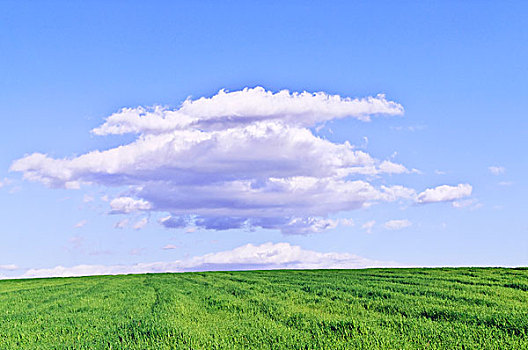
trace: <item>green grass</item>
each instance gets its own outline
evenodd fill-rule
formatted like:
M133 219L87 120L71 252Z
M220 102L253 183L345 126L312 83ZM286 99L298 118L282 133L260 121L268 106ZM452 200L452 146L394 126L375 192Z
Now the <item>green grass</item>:
M443 268L439 269L388 269L220 272L87 277L0 281L0 349L9 349L528 349L528 270L495 268Z

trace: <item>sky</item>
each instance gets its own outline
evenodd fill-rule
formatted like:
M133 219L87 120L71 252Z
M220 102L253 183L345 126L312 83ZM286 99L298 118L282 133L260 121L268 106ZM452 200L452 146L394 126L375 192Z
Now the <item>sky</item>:
M528 128L528 35L526 2L384 1L153 2L51 1L46 3L5 1L0 3L0 115L4 132L0 140L0 278L181 271L289 268L355 268L388 266L527 266Z

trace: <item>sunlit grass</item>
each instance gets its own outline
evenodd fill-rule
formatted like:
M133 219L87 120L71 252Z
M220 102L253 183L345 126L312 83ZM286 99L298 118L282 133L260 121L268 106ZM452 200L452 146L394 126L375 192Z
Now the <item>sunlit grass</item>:
M0 349L6 349L261 349L528 349L528 269L459 268L445 269L388 269L222 272L135 275L0 281Z

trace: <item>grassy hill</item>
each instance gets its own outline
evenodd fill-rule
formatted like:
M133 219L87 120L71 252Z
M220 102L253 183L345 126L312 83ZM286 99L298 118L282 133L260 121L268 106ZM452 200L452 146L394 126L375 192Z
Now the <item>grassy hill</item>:
M528 349L528 270L495 268L442 268L438 269L386 269L220 272L110 276L0 281L0 349L283 349Z

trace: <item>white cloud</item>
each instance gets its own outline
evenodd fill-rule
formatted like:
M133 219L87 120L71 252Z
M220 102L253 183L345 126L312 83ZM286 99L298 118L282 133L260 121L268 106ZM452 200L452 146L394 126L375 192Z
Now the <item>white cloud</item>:
M123 229L127 227L129 223L129 219L127 218L120 220L119 221L115 223L114 228L121 229Z
M379 166L379 170L384 173L392 174L396 174L407 173L409 172L407 168L404 166L400 164L393 163L387 160L382 162Z
M381 96L353 99L321 93L291 93L287 91L273 93L260 88L231 92L221 91L211 98L189 99L176 109L138 107L125 109L108 117L104 123L92 131L98 135L133 133L138 134L133 142L103 151L94 151L72 158L55 159L38 152L14 161L10 170L22 172L25 179L43 182L46 186L73 188L89 183L109 187L128 186L128 194L110 201L111 213L158 212L171 213L170 217L159 222L167 227L193 227L219 230L237 228L269 228L292 234L307 234L333 228L339 223L327 218L332 214L361 208L376 202L403 200L416 200L416 190L397 185L377 187L372 180L388 174L410 173L404 165L377 159L347 143L335 143L314 135L310 128L337 118L353 118L366 122L374 115L402 115L402 106Z
M203 130L217 130L252 124L258 121L279 121L300 127L310 127L323 122L338 118L352 117L364 121L370 120L370 115L403 115L403 107L395 102L387 101L383 95L361 99L343 98L337 95L329 95L323 92L315 93L291 93L285 89L275 94L260 87L251 89L247 88L240 91L228 92L222 90L216 95L210 98L202 98L195 100L188 99L178 109L170 110L160 107L149 109L141 107L135 108L126 108L108 117L103 125L94 129L93 133L99 135L133 133L164 133L173 131L199 128Z
M129 213L143 210L143 211L151 209L152 205L148 202L142 199L137 200L133 198L129 197L119 197L114 199L110 202L110 206L113 213Z
M80 221L74 225L74 228L80 228L84 227L87 223L89 221L85 220L82 220Z
M369 234L373 233L372 232L372 230L376 223L376 221L372 220L373 221L369 221L363 224L361 227L363 229Z
M14 264L3 264L5 265L0 265L0 270L1 270L11 271L16 270L20 268L16 265Z
M385 221L384 227L389 230L398 230L411 226L412 224L409 220L405 219L400 219L402 220L390 220L386 222Z
M5 187L3 186L9 185L12 181L8 178L3 178L3 180L0 180L0 188Z
M513 185L513 182L511 181L502 181L497 184L500 186L509 186Z
M394 262L373 260L346 253L325 253L302 249L301 247L292 245L288 243L269 243L258 245L248 244L231 250L194 257L189 259L165 262L142 263L134 265L79 265L71 267L59 266L47 269L28 269L22 277L26 278L41 277L57 277L114 274L141 273L199 271L265 269L343 269L399 266ZM166 249L174 249L168 245Z
M344 218L339 220L339 224L342 226L350 227L355 225L355 223L353 219L350 219Z
M134 224L133 228L137 230L144 228L147 224L148 223L148 219L146 218L144 218L138 221Z
M94 197L90 195L85 194L83 197L83 202L86 203L92 202L94 201Z
M487 168L489 169L489 171L494 175L500 175L505 173L506 169L504 167L500 166L491 166Z
M481 203L476 199L472 198L470 199L460 200L452 202L453 207L461 209L462 208L468 208L472 210L478 209L478 208L482 207L482 203Z
M456 186L443 185L433 188L427 189L419 194L417 198L419 203L427 203L440 202L451 201L465 197L470 196L472 192L472 186L468 184L460 184Z
M166 245L161 249L167 250L178 249L179 247L179 246L172 244L168 244Z

